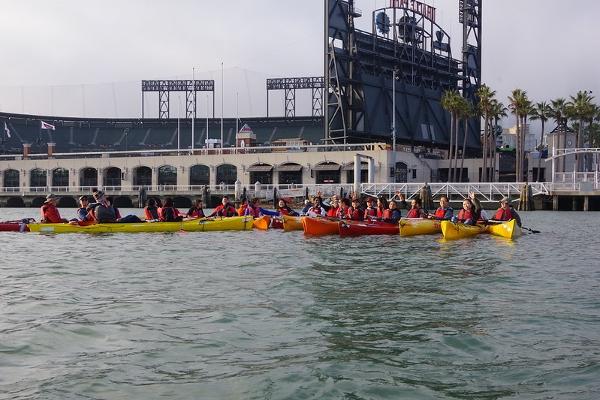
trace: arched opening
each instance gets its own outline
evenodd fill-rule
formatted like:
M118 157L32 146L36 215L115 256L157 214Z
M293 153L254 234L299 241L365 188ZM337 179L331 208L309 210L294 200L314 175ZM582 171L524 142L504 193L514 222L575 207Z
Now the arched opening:
M189 184L192 186L200 186L204 185L205 186L209 185L210 179L210 170L208 166L202 165L195 165L190 168L189 174L190 176L190 180Z
M80 182L79 182L81 187L87 187L92 188L98 186L98 171L94 168L88 167L80 170Z
M342 169L346 171L346 175L347 183L350 183L348 184L354 183L354 162L353 162L346 164ZM366 162L361 162L360 181L362 183L366 183L368 180L368 163Z
M313 168L313 170L316 174L315 180L317 184L335 184L340 183L341 175L340 169L342 165L332 162L326 162L315 165Z
M36 197L32 199L31 206L33 208L40 208L44 203L46 199L45 197Z
M9 169L4 171L3 176L4 188L9 189L8 191L12 191L10 189L15 188L13 189L18 190L20 186L20 176L19 171L13 169Z
M25 203L22 197L12 197L8 198L6 206L9 207L21 208L25 207Z
M223 183L227 185L231 185L235 183L237 179L237 169L234 165L228 164L223 164L218 166L216 172L217 184Z
M114 198L114 206L118 208L134 208L133 202L132 201L130 197L124 196L118 196Z
M104 171L103 184L105 188L109 188L113 190L121 190L122 173L120 168L116 167L109 167Z
M52 171L52 187L68 187L69 185L69 170L64 168L57 168Z
M259 182L263 184L273 184L273 166L268 164L259 163L250 166L247 170L250 175L250 183Z
M35 168L30 171L30 187L33 188L45 188L47 185L47 175L46 170Z
M76 199L70 196L60 196L58 202L58 207L69 208L76 208L78 207L78 203Z
M159 167L158 171L157 184L161 186L165 185L170 186L177 186L177 171L176 167L169 165L165 165L160 167Z
M397 162L396 165L394 181L396 183L406 183L408 178L408 171L407 164L403 162Z
M277 167L279 182L279 184L285 184L290 185L303 183L302 172L303 168L301 165L294 163L286 163Z
M133 181L133 185L138 187L143 186L150 188L152 184L152 171L150 167L144 166L140 166L135 168L134 172Z

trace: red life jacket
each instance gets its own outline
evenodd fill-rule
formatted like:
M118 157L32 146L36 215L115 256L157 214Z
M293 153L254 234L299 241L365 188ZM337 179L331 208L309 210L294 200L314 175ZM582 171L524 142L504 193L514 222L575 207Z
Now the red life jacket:
M289 215L290 213L288 209L281 207L283 208L279 208L279 211L278 209L280 215Z
M179 212L176 208L172 207L164 207L160 209L159 218L160 222L174 222L179 216ZM172 219L168 217L171 215Z
M246 214L249 215L250 215L255 218L261 217L260 216L260 211L259 207L255 207L251 205L249 205L246 210Z
M510 208L509 208L505 210L501 208L499 209L498 209L493 218L494 220L503 221L508 221L514 218L514 217Z
M322 207L320 206L314 206L309 209L309 213L317 214L317 215L321 216L322 214Z
M440 207L435 212L434 216L439 219L443 219L445 217L447 210Z
M464 209L461 209L458 214L457 219L459 222L463 222L470 219L472 221L474 221L474 213L470 210L468 211Z
M362 209L360 208L354 208L356 209L351 209L351 211L349 214L350 219L354 221L362 221L364 218L364 213Z
M421 209L411 208L408 212L406 217L409 218L420 218L421 216Z
M384 218L385 212L389 210L389 209L376 208L377 212L376 215L378 219Z
M146 207L145 206L144 211L145 220L158 220L159 218L158 208L154 208L148 209L150 208Z
M57 207L52 204L47 203L49 204L44 204L41 208L41 212L42 220L46 223L58 223L63 222L63 221L57 208Z
M195 207L192 207L188 212L188 217L195 218L200 218L205 216L203 210Z
M341 209L332 207L327 211L327 216L333 218L337 218L338 216L338 211Z
M377 217L377 209L372 207L368 207L365 211L364 213L364 217L365 219L369 217Z

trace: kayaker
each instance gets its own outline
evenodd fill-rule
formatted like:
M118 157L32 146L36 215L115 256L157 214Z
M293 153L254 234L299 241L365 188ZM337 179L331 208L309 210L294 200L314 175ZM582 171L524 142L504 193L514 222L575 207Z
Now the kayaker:
M495 221L508 221L512 219L515 219L518 226L520 227L522 226L521 219L518 213L514 209L510 203L509 199L507 197L503 197L500 201L500 208L496 212L492 220Z
M397 204L395 200L390 200L388 207L383 213L383 217L382 219L383 221L388 223L397 224L401 217L401 213L399 209L397 208Z
M95 219L92 218L94 217L89 214L88 205L89 207L89 200L88 196L84 195L83 195L79 197L79 207L76 211L76 218L75 220L79 222L91 222Z
M158 209L156 204L156 200L153 198L149 198L147 201L147 205L144 209L144 216L146 221L149 222L158 222L159 220L159 216Z
M349 199L345 198L343 198L340 203L340 206L337 211L336 217L339 219L350 219L351 217L351 203ZM328 216L330 216L329 213L328 211Z
M434 214L429 217L436 220L451 220L453 216L453 209L449 205L449 201L446 195L441 196L439 201L440 207L438 207Z
M196 199L195 203L194 204L188 211L186 215L189 218L201 218L205 217L205 215L203 209L203 201L200 199Z
M321 202L321 198L316 196L313 200L312 206L310 208L307 212L307 215L312 217L319 216L326 216L326 212L324 208L322 207Z
M211 217L215 216L226 217L232 217L238 215L237 212L234 207L229 201L229 197L227 196L223 196L221 204L214 209L213 212L208 216Z
M279 199L278 203L277 212L278 210L280 216L286 215L291 216L299 216L299 214L288 206L286 201L282 199Z
M475 213L473 204L470 199L465 199L463 202L463 208L459 211L458 215L453 218L453 222L458 222L462 223L466 225L475 225L477 222L477 218Z
M329 208L330 209L326 210L326 216L332 218L339 218L340 204L340 202L336 199L338 198L331 198Z
M387 199L381 196L377 198L377 214L376 216L378 220L384 219L383 218L384 212L389 208L388 201L387 203Z
M367 206L364 212L364 217L362 218L366 220L369 219L376 219L377 217L377 211L378 211L376 207L374 207L374 200L371 196L366 199L366 204Z
M245 197L244 196L241 200L240 208L239 206L236 211L238 216L244 216L248 207L248 199Z
M95 203L90 204L89 208L91 208L91 214L98 223L112 223L117 222L117 213L114 208L106 198L105 194L102 190L98 190L93 193Z
M360 199L356 198L352 198L352 204L351 211L349 216L351 220L356 221L363 221L364 219L365 212L361 206L361 204Z
M159 218L161 222L178 222L183 220L183 216L181 216L178 209L174 207L173 198L167 197L162 208L160 213Z
M411 200L411 207L407 214L406 218L424 218L427 216L427 212L422 208L422 202L420 198L415 198Z
M61 217L57 207L58 197L53 194L48 194L44 203L40 208L41 214L41 223L61 223L68 222L67 220Z
M247 203L247 205L242 216L251 216L255 218L256 218L260 217L261 213L260 211L259 200L258 198L253 198L251 202Z
M488 217L483 208L480 201L477 198L475 192L469 192L469 198L472 204L473 208L473 212L475 217L475 221L481 221L479 220L485 221L489 218Z

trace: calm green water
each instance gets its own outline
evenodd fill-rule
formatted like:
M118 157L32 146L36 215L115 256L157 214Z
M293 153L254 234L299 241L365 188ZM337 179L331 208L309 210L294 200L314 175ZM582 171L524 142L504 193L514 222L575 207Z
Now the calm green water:
M525 224L544 233L524 236L514 242L488 236L445 244L435 237L305 238L301 232L267 232L83 235L0 234L0 399L576 399L600 399L600 241L598 231L600 213L560 213L538 212L524 215ZM38 215L34 210L0 209L0 219Z

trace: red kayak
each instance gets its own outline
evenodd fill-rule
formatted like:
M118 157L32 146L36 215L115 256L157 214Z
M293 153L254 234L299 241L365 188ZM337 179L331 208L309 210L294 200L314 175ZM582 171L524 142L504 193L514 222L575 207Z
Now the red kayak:
M373 222L344 221L340 223L339 230L340 236L349 236L372 235L399 235L399 224L394 224L374 221Z
M0 222L0 231L25 232L28 232L29 230L28 226L26 221L3 221L5 222Z

